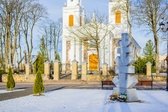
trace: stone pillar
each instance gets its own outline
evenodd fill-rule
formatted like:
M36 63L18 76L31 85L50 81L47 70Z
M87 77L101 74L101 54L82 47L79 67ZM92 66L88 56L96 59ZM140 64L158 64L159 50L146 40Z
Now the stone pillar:
M66 64L64 64L66 63L62 64L62 71L61 71L64 75L66 72Z
M147 62L146 65L146 76L151 76L151 65L153 65L149 62Z
M108 65L107 64L103 64L103 76L109 75L108 74Z
M54 80L59 80L60 70L60 63L57 59L54 63Z
M50 72L50 63L49 62L45 62L44 65L44 74L47 79L49 78Z
M72 71L71 80L76 80L78 77L78 63L75 59L73 62L72 60Z
M29 64L25 64L25 73L27 77L30 73L30 65Z
M85 81L87 80L87 76L86 78L87 72L87 63L85 61L82 65L82 78L81 79Z

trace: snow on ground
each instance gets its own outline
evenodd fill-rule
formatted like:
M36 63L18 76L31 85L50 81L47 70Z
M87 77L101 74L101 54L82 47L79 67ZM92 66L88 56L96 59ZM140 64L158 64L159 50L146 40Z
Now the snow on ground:
M12 91L2 90L0 90L0 94L5 93L13 92L20 91L24 91L26 89L16 89Z
M51 92L45 93L45 95L43 96L32 96L32 95L20 98L10 100L2 101L0 103L0 112L167 112L168 108L168 100L167 102L168 96L168 92L164 91L143 91L145 90L138 91L138 95L141 100L143 100L143 103L111 103L107 102L109 95L113 92L110 90L100 90L72 89L60 89L62 90L58 90Z

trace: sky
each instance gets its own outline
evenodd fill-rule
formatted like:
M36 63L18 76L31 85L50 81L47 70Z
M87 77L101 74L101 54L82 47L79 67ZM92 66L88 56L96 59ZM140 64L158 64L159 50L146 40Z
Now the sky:
M47 17L54 21L56 21L60 18L62 18L62 8L66 2L66 0L39 0L39 1L46 9L48 14ZM92 14L95 11L97 11L104 15L108 16L108 1L110 0L82 0L82 6L84 7L86 15L88 14ZM133 25L133 26L132 30L133 29L132 33L133 31L133 36L138 43L141 47L142 49L144 48L147 41L151 39L152 40L153 40L152 36L142 28L141 28L137 26ZM166 49L162 48L161 53L165 52L165 50Z

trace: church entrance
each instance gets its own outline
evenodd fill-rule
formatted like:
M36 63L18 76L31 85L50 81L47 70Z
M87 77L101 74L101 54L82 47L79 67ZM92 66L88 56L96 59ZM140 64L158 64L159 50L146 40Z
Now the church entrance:
M98 58L97 54L92 54L90 55L89 56L89 70L97 70L98 68Z

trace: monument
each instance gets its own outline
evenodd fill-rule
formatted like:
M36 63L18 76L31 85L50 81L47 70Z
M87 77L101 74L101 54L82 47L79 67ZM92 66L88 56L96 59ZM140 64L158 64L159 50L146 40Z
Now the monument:
M119 55L117 56L116 61L117 66L116 66L115 70L118 75L118 76L113 79L113 81L117 88L114 88L114 92L119 94L119 96L125 95L127 100L126 101L130 102L134 101L138 101L137 93L135 88L133 88L138 82L136 78L132 75L135 73L135 69L134 66L132 66L134 60L133 59L133 55L134 55L132 51L133 51L132 46L131 48L132 42L132 41L128 34L129 33L122 33L122 37L118 44L119 44L119 47L117 51Z

